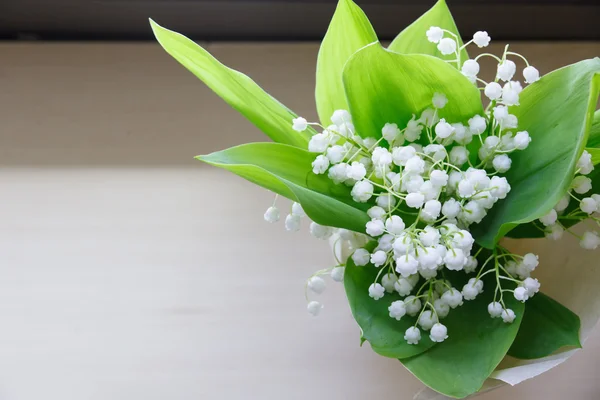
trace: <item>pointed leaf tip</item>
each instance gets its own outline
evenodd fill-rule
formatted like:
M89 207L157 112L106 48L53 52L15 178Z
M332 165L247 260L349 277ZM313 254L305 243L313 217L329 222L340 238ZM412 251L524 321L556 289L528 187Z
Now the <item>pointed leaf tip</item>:
M455 59L455 55L444 55L437 49L437 44L429 42L426 36L426 31L432 26L438 26L455 34L458 38L458 47L463 45L460 34L445 0L439 0L436 4L399 34L388 47L392 51L404 54L423 54L432 55L445 60ZM460 53L461 63L469 58L467 51L464 48Z
M342 73L345 64L351 55L366 45L377 40L376 34L367 17L361 9L352 0L339 0L334 14L319 50L317 63L315 97L318 114L323 125L328 125L332 114L335 110L348 108L342 81Z
M190 39L178 33L165 28L150 19L150 23L156 38L165 51L190 71L232 107L243 115L274 141L299 147L306 148L310 136L315 133L314 129L309 127L305 132L300 133L292 129L292 120L298 116L267 93L249 77L222 64L207 51Z

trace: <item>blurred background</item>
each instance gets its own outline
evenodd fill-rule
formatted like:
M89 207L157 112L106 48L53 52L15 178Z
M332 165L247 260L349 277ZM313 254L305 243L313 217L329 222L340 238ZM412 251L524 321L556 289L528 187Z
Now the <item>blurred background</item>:
M272 195L236 177L193 161L193 156L266 137L175 62L153 41L147 18L195 39L223 63L244 72L296 113L316 121L313 90L317 47L335 7L335 0L210 0L1 0L0 13L0 400L59 399L63 400L212 399L408 399L423 386L395 361L378 356L359 344L359 330L351 316L342 287L331 282L322 299L326 309L317 320L306 314L303 286L308 275L333 263L327 244L310 238L305 229L297 234L286 233L282 224L268 226L261 216L272 201ZM562 1L550 0L448 0L463 36L485 27L492 37L490 52L501 52L506 40L543 73L579 60L600 55L600 3L596 0ZM600 399L600 333L595 332L582 350L565 363L536 379L481 395L480 399ZM359 0L383 40L390 39L435 2L411 0ZM596 259L588 255L587 263L599 265Z

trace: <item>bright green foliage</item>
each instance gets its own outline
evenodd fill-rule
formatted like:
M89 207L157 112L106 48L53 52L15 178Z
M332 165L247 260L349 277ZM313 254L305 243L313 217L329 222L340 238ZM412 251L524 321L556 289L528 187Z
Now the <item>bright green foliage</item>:
M330 118L334 111L340 109L348 109L342 81L342 73L344 65L351 55L361 48L377 40L377 36L364 12L352 0L340 0L338 4L336 10L320 48L318 56L316 78L316 106L321 123L325 126L330 125Z
M428 41L426 34L427 30L432 26L436 26L453 33L457 36L459 46L464 45L453 18L444 0L439 0L435 5L418 19L402 31L393 41L388 48L395 52L403 54L425 54L434 56L446 60L452 60L456 59L456 55L443 55L437 48L437 44ZM461 58L461 64L469 58L465 48L460 52ZM445 37L451 37L446 34Z
M439 111L439 116L451 122L465 122L476 114L482 115L483 111L479 91L461 73L447 63L435 57L424 55L404 55L395 53L385 49L377 42L356 52L346 64L343 75L344 85L352 118L358 134L364 137L381 137L381 130L386 123L395 123L403 129L414 114L419 115L424 109L432 107L432 98L435 93L444 93L448 99L448 104Z
M315 132L310 128L301 134L292 129L292 120L298 116L283 105L258 86L255 82L245 75L223 65L206 51L191 40L180 34L162 27L151 20L150 22L156 38L166 51L202 81L231 106L242 114L274 141L299 147L306 148L310 135Z
M489 275L484 278L484 291L475 300L465 301L463 305L451 311L442 322L447 326L449 338L421 354L401 361L417 378L432 389L450 397L463 398L479 390L485 381L504 357L515 338L523 315L524 305L516 301L510 293L505 293L504 300L507 306L515 312L517 318L510 324L505 323L499 318L492 319L487 312L487 305L493 301L494 295L495 280Z
M585 146L591 126L600 86L600 59L596 58L577 63L550 73L534 84L524 89L520 96L520 105L510 109L519 119L519 129L528 131L533 140L525 151L517 152L512 155L512 168L505 174L512 188L507 198L494 206L486 218L479 224L473 227L473 233L478 243L486 248L493 248L497 241L518 225L538 219L552 209L566 192L572 180L577 162Z
M580 320L577 315L559 303L542 293L539 293L525 303L525 313L517 336L510 349L508 354L514 357L524 359L537 359L548 355L565 346L582 347L579 338Z
M395 358L404 358L414 356L432 347L434 343L425 335L417 345L408 344L404 338L404 332L416 323L416 317L405 316L399 321L389 317L388 306L394 301L403 299L396 293L387 293L383 299L376 301L369 297L368 288L374 282L379 270L370 264L366 266L359 267L354 264L351 258L349 258L346 267L344 278L344 285L353 316L362 330L362 339L368 341L374 351L383 356Z
M437 115L451 123L462 122L484 113L479 90L449 62L454 56L443 56L424 34L432 25L444 28L460 37L446 3L442 0L400 34L386 50L381 46L367 18L359 7L350 0L340 0L319 52L317 71L316 103L320 119L325 126L335 109L349 109L359 136L379 138L385 123L396 123L402 130L412 117L431 107L434 93L444 93L449 102ZM579 317L541 292L524 304L516 301L510 292L504 292L504 303L517 314L513 324L490 318L486 307L494 298L495 278L491 275L484 276L485 290L478 297L451 311L442 322L448 329L448 339L438 345L432 342L424 330L419 345L408 345L404 339L404 331L416 322L408 315L397 321L389 316L388 305L402 297L393 292L377 302L369 297L368 289L380 270L372 266L358 267L349 258L346 265L344 285L352 312L362 331L362 339L369 342L374 351L384 356L398 358L415 376L432 389L451 397L462 398L478 391L506 354L525 359L543 357L565 346L579 346ZM576 162L586 146L597 164L600 160L600 112L594 113L600 87L600 58L578 63L550 73L520 93L520 106L510 109L519 119L519 130L527 130L533 139L527 150L512 154L512 167L506 176L513 189L507 199L496 204L482 223L471 228L477 241L483 247L494 248L498 240L521 223L513 233L527 237L541 236L540 230L530 223L548 212L566 192L574 174ZM197 157L201 161L230 171L258 185L300 203L309 217L320 224L364 233L369 205L353 202L348 186L334 184L326 175L314 175L311 164L317 155L305 150L313 129L300 134L291 128L295 114L265 92L248 77L223 65L192 41L151 21L155 35L165 50L277 143L252 143ZM461 289L468 277L444 270L443 276ZM595 191L600 183L600 173L591 174ZM468 59L467 51L461 50L461 61ZM476 153L479 144L476 140L470 150ZM411 223L411 214L404 220Z
M324 175L316 175L312 172L311 163L314 158L314 154L292 146L274 143L250 143L207 155L196 157L201 161L230 171L254 183L290 199L300 203L309 217L319 224L347 229L362 232L369 219L364 209L369 206L357 203L352 200L348 187L341 185L336 185Z

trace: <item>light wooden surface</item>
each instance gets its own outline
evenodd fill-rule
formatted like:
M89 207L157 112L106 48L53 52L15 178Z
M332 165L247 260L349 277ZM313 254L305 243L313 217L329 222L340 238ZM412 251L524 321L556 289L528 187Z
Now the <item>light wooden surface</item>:
M322 300L326 307L318 319L307 316L303 294L304 278L331 262L328 246L305 233L287 234L281 224L272 226L262 222L262 213L272 200L271 195L234 176L193 162L193 156L244 142L265 140L259 132L174 62L155 44L93 44L0 44L0 322L0 400L275 399L409 399L422 385L396 361L377 356L366 346L359 348L359 331L351 317L341 286L331 283ZM245 71L290 108L315 119L312 95L317 45L309 44L214 44L208 48L226 64ZM600 334L597 330L581 353L549 373L513 388L508 387L480 396L481 400L518 399L595 399L599 398ZM561 44L516 44L543 72L600 53L599 43L565 43Z

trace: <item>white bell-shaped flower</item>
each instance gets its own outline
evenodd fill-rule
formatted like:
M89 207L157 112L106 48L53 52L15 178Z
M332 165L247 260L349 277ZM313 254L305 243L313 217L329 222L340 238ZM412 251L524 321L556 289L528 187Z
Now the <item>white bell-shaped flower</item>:
M394 291L394 285L396 281L397 283L397 277L392 273L388 273L384 275L383 275L381 279L381 283L384 288L385 288L386 292L391 293Z
M497 302L493 302L488 305L488 312L492 318L498 318L502 315L503 309L501 303Z
M513 294L516 300L520 301L524 303L525 302L529 299L529 295L527 289L523 287L519 286L520 287L515 288Z
M531 139L527 131L520 131L522 132L517 132L517 133L514 137L514 144L516 149L522 150L526 149L531 141Z
M574 178L574 179L571 186L576 193L581 194L585 194L592 190L592 183L591 179L585 176L578 176Z
M419 262L410 254L406 254L401 256L396 259L396 270L402 277L406 278L412 275L417 273L418 271Z
M364 266L368 264L370 260L370 254L367 250L363 248L359 248L352 253L351 257L353 261L356 266Z
M330 275L332 279L333 280L337 282L343 282L344 278L345 270L345 268L341 266L337 266L339 267L334 267L331 271Z
M425 196L423 194L419 193L409 193L406 197L405 201L408 207L419 209L423 206L425 200Z
M442 342L446 339L448 338L447 330L446 326L440 323L436 323L431 327L430 336L429 334L430 338L433 342Z
M325 240L330 238L331 237L333 233L333 229L330 227L321 225L314 222L311 222L309 226L309 230L311 235L318 239Z
M461 71L465 76L470 77L476 77L478 74L480 70L480 66L478 62L474 60L470 59L465 61L462 66Z
M503 62L498 65L497 74L497 78L504 81L510 81L513 77L516 72L516 65L513 61L509 60L504 60Z
M378 250L371 254L370 260L372 264L376 267L379 267L386 263L387 258L387 254L383 250Z
M334 145L334 146L328 148L326 152L326 155L329 160L331 164L337 164L343 161L344 157L346 153L346 149L342 146L338 145Z
M443 55L447 55L454 54L456 51L457 47L457 43L454 39L450 38L442 38L439 42L437 46L437 48Z
M322 304L316 301L310 301L307 306L307 310L310 314L314 316L318 316L321 311L323 307Z
M407 312L408 315L412 316L416 316L421 310L422 304L419 298L418 298L414 296L407 296L404 300L405 305Z
M449 290L448 290L442 294L441 299L447 303L453 309L463 304L463 298L462 293L458 290L454 288L453 288Z
M382 129L382 135L387 142L388 140L388 143L392 143L399 137L401 132L396 123L386 123Z
M429 310L425 310L427 311L423 311L419 317L418 322L422 329L426 330L430 330L438 321L438 319L436 315Z
M491 39L487 32L485 31L477 31L473 36L473 42L480 48L486 47L490 44Z
M426 32L427 40L433 43L439 43L441 39L442 39L444 34L443 30L439 27L435 26L431 26Z
M373 195L374 188L372 184L367 181L363 180L355 183L351 192L354 201L363 203L369 200Z
M443 117L438 123L435 128L435 132L437 137L443 139L445 139L449 137L454 132L454 128L448 123L446 121Z
M447 97L442 93L435 93L432 100L432 103L435 109L440 109L444 108L448 101Z
M324 280L321 278L317 276L312 276L308 281L307 285L310 290L317 294L320 294L324 292L326 288L326 284Z
M394 289L402 296L407 296L412 291L414 287L410 282L409 280L403 277L400 277L394 284Z
M491 100L497 100L501 98L502 94L502 88L499 83L493 82L491 82L486 85L484 92L485 96L489 98Z
M533 83L539 80L540 76L539 72L536 68L532 66L527 66L523 71L523 75L525 79L525 82L529 84Z
M504 309L501 313L502 320L506 323L512 323L516 317L516 316L513 310L509 309Z
M600 245L600 237L597 232L591 231L586 231L583 235L580 241L580 246L584 249L589 250L593 250L597 249Z
M346 123L351 123L352 119L350 113L346 110L335 110L331 118L331 122L337 126L342 126Z
M598 205L595 200L591 197L587 197L587 198L582 199L580 205L580 209L584 212L588 214L592 214L597 211L598 211Z
M285 229L288 231L299 231L300 229L301 221L301 217L294 215L290 214L286 216L285 223Z
M312 136L309 141L308 148L310 152L318 153L322 153L326 151L328 146L330 145L330 140L329 136L327 132L319 133Z
M493 160L493 166L495 170L501 173L505 173L506 172L510 169L512 162L511 158L506 154L502 154L495 156Z
M394 235L398 235L403 232L405 228L405 224L401 217L397 216L398 215L393 215L386 220L385 224L386 230L390 233Z
M367 212L368 216L372 219L382 219L385 217L386 213L385 209L381 207L377 206L372 206Z
M433 303L434 309L439 319L443 319L444 318L449 314L450 310L450 309L449 305L445 303L442 299L435 299Z
M366 233L374 238L383 234L385 230L385 227L384 222L378 219L372 219L372 220L366 223Z
M264 218L266 222L273 223L279 221L280 217L280 213L278 208L276 206L272 206L268 208L264 214Z
M409 327L405 332L404 338L407 342L409 344L414 344L412 345L418 344L421 338L421 334L419 329L418 328L413 326L414 327Z
M399 321L406 313L406 307L403 300L398 300L393 302L392 302L388 309L390 317L395 319Z
M474 135L478 135L482 133L486 130L487 126L487 120L483 117L479 115L476 115L468 120L469 128L470 132ZM494 93L492 94L495 94L495 88L492 89L494 89Z
M371 284L368 290L369 296L375 300L378 300L384 297L385 291L385 289L381 284L377 283L373 283L375 284Z
M307 129L308 125L308 123L306 119L301 117L296 117L298 118L294 118L292 122L293 122L292 128L296 131L298 132L302 132Z
M420 157L416 155L407 160L407 161L405 165L405 172L408 174L423 174L425 168L425 164L424 160Z

